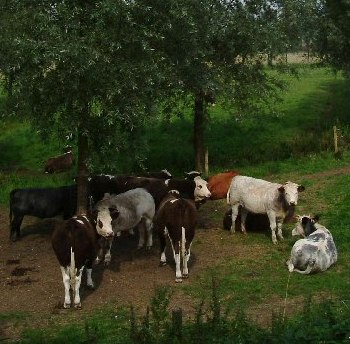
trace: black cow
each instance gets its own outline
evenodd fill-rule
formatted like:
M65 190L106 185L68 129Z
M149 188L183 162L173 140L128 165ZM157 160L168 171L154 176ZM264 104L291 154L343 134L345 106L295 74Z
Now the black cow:
M20 236L20 227L24 217L26 215L34 216L40 218L50 218L58 215L62 215L64 219L68 219L74 215L76 211L77 197L77 190L76 185L71 185L67 186L64 186L52 188L35 188L15 189L10 192L10 239L15 242Z

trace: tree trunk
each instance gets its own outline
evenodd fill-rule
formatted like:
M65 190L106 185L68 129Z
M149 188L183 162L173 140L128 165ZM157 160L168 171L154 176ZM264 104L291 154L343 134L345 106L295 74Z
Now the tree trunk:
M79 129L78 138L78 155L77 188L77 214L87 214L87 191L88 185L87 181L89 173L87 165L88 151L88 138L86 134L83 134Z
M204 170L205 153L204 148L204 97L203 92L199 92L195 97L194 110L194 143L195 165L195 169L199 172L203 172Z

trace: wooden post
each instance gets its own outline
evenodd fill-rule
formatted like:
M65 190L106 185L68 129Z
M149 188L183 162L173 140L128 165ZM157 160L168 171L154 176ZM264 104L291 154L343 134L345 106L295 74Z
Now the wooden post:
M177 309L172 311L172 329L174 336L178 338L179 342L181 342L182 334L182 333L183 313L181 308Z
M336 126L333 126L334 143L334 152L336 155L339 154L338 151L338 137L337 130Z

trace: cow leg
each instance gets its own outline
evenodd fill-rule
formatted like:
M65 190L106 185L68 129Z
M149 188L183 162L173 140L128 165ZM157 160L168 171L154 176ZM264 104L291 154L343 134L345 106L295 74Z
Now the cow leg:
M176 283L181 282L182 282L181 262L181 253L180 255L181 249L181 241L179 241L173 245L172 244L173 248L174 257L176 269L176 276L175 281Z
M246 226L246 220L248 212L245 208L242 207L241 210L241 230L243 234L246 234L246 229L245 224Z
M235 233L235 222L238 215L239 208L239 204L236 204L232 205L232 214L231 216L232 220L230 232L231 234Z
M271 231L272 237L272 242L275 244L277 244L276 233L276 217L274 212L267 212L267 215L269 219Z
M189 243L186 241L184 245L183 258L183 272L182 274L183 278L188 278L189 274L188 267L188 262L190 257L190 253L191 243Z
M89 260L86 265L86 270L87 282L87 286L92 289L94 289L94 283L92 279L92 260Z
M139 234L139 238L138 249L140 249L144 246L145 242L145 238L146 232L144 219L141 219L141 220L137 227L138 227Z
M164 228L164 232L160 233L159 232L160 249L161 253L160 262L160 266L163 266L167 264L165 251L166 247L166 240L165 236L167 232L167 230L168 229Z
M113 237L111 238L106 238L105 241L105 251L104 262L105 266L108 266L110 264L111 260L111 249L113 241Z
M65 268L62 266L60 266L61 271L62 275L63 283L65 291L65 295L63 307L66 308L70 308L71 304L70 291L70 281L69 272L69 268Z
M20 233L20 229L24 216L25 215L18 215L20 216L14 215L14 217L12 221L11 222L11 226L10 239L14 242L18 239L19 239L21 235Z
M84 269L84 265L79 271L77 275L75 277L75 282L74 299L74 307L77 308L81 308L80 292L79 294L80 289L82 273Z
M282 230L283 219L278 219L277 222L277 235L280 240L284 240Z
M95 260L95 264L99 264L100 262L104 260L105 251L106 243L106 239L102 237L98 240L98 252L97 256Z
M145 219L145 225L147 237L146 249L149 250L150 250L153 244L153 237L152 235L153 223L151 219Z

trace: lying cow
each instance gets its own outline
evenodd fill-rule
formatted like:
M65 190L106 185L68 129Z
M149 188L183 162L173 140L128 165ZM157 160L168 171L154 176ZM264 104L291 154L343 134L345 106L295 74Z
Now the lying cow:
M154 200L150 193L141 188L137 188L118 195L112 195L106 194L105 197L96 204L95 209L97 213L97 222L96 227L98 234L107 239L106 252L104 260L107 266L111 260L111 247L114 235L119 236L122 231L131 231L136 225L139 229L139 239L138 248L144 247L145 241L145 237L147 233L147 239L146 248L150 249L153 243L152 238L152 223L155 212L155 205Z
M76 185L69 185L71 186L66 186L51 188L33 188L15 189L10 192L10 215L10 239L15 242L20 236L20 229L24 216L28 215L40 218L49 218L62 215L65 220L71 217L75 214L77 202L77 192Z
M227 197L227 193L228 191L233 177L237 176L239 174L235 171L228 171L211 176L208 180L208 188L211 193L211 195L210 199L213 200L224 199Z
M243 233L246 233L245 223L248 212L256 214L267 214L269 221L272 234L272 243L277 244L276 233L276 228L279 239L283 240L282 229L282 225L285 218L291 211L290 207L296 207L298 199L298 193L304 190L303 186L290 182L283 184L272 183L261 179L238 175L233 178L227 196L227 203L232 207L232 216L231 233L235 232L235 222L241 206L241 229Z
M44 172L47 173L62 172L67 170L71 168L73 164L73 158L72 147L68 146L64 149L64 154L57 156L48 158L48 159L45 163L44 168Z
M96 202L102 199L105 193L115 194L119 194L135 188L144 188L153 196L155 203L157 209L162 199L169 191L175 189L180 192L181 197L195 200L196 204L200 204L204 200L208 199L211 195L207 187L207 182L199 176L194 177L193 180L173 179L166 179L166 180L154 178L127 176L95 175L89 178L89 191L95 203Z
M160 205L154 221L154 230L159 234L161 253L160 264L165 266L166 262L165 247L166 249L166 235L169 238L172 248L176 266L176 282L182 282L182 278L188 278L188 268L187 264L190 257L190 252L191 246L195 233L195 228L197 216L196 206L192 200L180 198L178 191L172 190L165 196ZM181 260L182 262L182 272L181 269Z
M56 225L55 229L52 236L52 246L60 265L65 292L63 308L70 308L71 304L70 288L72 291L75 308L81 308L80 291L81 280L84 267L86 267L87 283L87 287L94 288L94 284L92 280L92 265L97 256L98 250L98 235L96 231L94 221L86 216L80 215L69 219Z
M318 217L314 218L307 216L300 216L298 226L293 230L295 234L299 234L306 235L306 238L300 239L295 243L291 251L291 255L289 259L286 263L290 272L295 271L302 274L308 274L326 271L331 266L335 264L337 260L337 250L331 234L329 230L323 226L317 223ZM311 233L307 235L306 233Z

